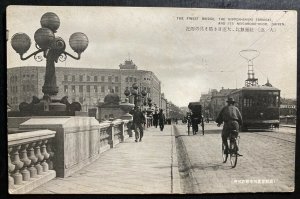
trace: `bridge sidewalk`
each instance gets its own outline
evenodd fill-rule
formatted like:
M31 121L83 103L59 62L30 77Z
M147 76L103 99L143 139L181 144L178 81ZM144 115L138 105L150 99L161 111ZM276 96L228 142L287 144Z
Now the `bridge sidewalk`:
M124 142L119 144L113 149L103 153L100 158L85 168L66 178L56 178L30 192L29 194L89 194L121 194L119 193L130 194L159 193L180 193L180 179L177 164L177 158L174 133L172 126L167 125L162 133L158 128L151 127L145 130L143 141L136 143L133 138L129 138Z

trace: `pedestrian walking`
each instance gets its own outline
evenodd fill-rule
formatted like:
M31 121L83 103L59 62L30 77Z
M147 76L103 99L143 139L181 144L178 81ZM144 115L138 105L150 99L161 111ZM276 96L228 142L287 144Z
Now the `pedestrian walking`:
M158 120L161 132L162 130L163 132L165 120L165 116L163 112L163 109L160 109L160 111L158 115Z
M153 123L155 127L156 129L158 125L158 114L156 110L155 111L153 115Z
M133 125L135 133L135 139L136 137L135 142L136 142L140 141L141 143L143 136L143 125L145 122L145 118L144 114L143 114L138 106L136 106L133 113Z
M219 126L224 122L222 133L222 141L225 147L224 153L228 153L228 144L227 140L229 136L231 131L234 130L239 131L239 126L241 126L243 122L241 114L239 110L236 106L234 106L235 101L234 99L230 97L226 102L229 104L223 108L219 114L216 120L218 126ZM239 135L234 135L237 136Z

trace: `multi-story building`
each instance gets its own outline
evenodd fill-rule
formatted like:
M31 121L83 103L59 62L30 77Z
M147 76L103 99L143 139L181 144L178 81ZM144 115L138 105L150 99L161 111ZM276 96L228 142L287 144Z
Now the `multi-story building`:
M209 93L201 93L200 102L203 108L205 118L206 117L212 118L213 116L213 112L211 104L212 94L212 93L216 93L217 91L216 89L212 89L207 92Z
M117 93L123 102L125 98L124 92L126 88L131 88L133 83L138 84L140 90L147 90L147 97L150 97L155 104L159 107L161 107L161 82L152 71L138 70L136 65L130 60L126 60L124 64L120 64L118 69L81 68L61 67L56 67L56 73L57 85L59 88L59 92L55 98L60 99L67 95L70 103L77 101L81 103L83 112L89 109L97 106L98 102L103 102L105 96L111 92ZM37 66L28 66L24 67L19 67L9 68L7 72L8 81L7 86L8 91L7 96L8 103L12 106L12 110L17 110L20 103L25 102L30 103L32 99L32 96L43 97L42 88L44 81L45 67Z
M169 116L168 102L164 95L164 93L162 93L161 96L161 109L163 109L163 113L164 113L167 119Z

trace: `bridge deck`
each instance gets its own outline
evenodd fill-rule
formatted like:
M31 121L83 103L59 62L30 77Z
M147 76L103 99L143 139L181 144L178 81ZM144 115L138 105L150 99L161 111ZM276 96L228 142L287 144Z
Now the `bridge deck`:
M154 193L176 193L180 192L180 182L177 164L177 159L175 142L172 129L170 125L166 125L163 132L153 127L147 129L144 133L143 141L136 143L133 138L129 138L123 143L118 144L115 148L104 153L94 162L85 168L66 178L56 178L30 192L30 194L57 194L77 194L81 193L100 194L129 193L133 194Z

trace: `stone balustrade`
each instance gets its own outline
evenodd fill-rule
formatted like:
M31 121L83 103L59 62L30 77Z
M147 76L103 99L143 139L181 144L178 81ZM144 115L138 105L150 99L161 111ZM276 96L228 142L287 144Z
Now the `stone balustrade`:
M55 136L56 132L49 130L39 130L37 131L25 132L21 133L9 134L8 137L8 169L9 189L10 193L22 193L28 190L35 188L35 184L36 185L40 184L37 181L43 177L50 179L55 178L55 171L53 171L53 167L54 148L52 142ZM49 169L52 171L50 173Z
M43 183L36 183L28 187L23 188L27 181L30 182L37 178L44 183L55 177L67 177L100 157L100 154L114 147L119 143L132 136L131 121L118 119L113 121L106 121L99 123L94 117L33 117L20 124L18 129L21 133L8 134L8 160L9 188L11 193L25 193ZM44 175L51 170L52 172L51 176ZM17 187L18 191L15 191Z
M54 140L57 152L54 158L54 167L58 177L66 177L87 165L91 163L99 157L101 153L113 147L117 144L124 141L130 135L132 130L128 129L128 123L131 121L118 119L113 121L106 121L99 123L94 117L35 117L37 118L32 118L21 124L19 128L20 130L47 129L56 131L56 135Z

